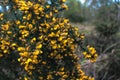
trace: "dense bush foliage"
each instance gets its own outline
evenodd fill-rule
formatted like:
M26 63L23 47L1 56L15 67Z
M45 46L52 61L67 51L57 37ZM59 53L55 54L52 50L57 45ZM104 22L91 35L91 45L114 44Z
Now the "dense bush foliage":
M75 0L67 0L66 4L68 5L69 9L65 11L64 12L64 16L67 18L72 22L80 22L81 23L85 21L85 17L83 12L82 12L84 8L79 1Z
M119 23L119 19L117 18L118 16L118 9L116 5L114 4L109 4L111 5L106 6L108 5L104 5L99 8L98 11L96 23L96 30L102 35L106 36L110 36L116 34L119 30L120 24Z
M80 46L81 51L83 51L83 55L92 62L95 62L97 57L96 51L93 47L89 46L85 47L82 43L84 39L84 35L79 33L77 28L73 27L69 24L69 20L64 18L59 17L59 13L63 10L67 8L67 6L63 3L67 0L49 0L51 1L39 0L34 1L32 0L9 0L5 2L10 5L10 8L8 12L4 12L0 14L0 66L0 79L3 80L7 79L8 80L18 79L21 80L59 80L57 79L66 80L93 80L94 78L87 76L85 76L85 73L81 70L80 65L78 62L79 61L79 57L75 54L77 46Z

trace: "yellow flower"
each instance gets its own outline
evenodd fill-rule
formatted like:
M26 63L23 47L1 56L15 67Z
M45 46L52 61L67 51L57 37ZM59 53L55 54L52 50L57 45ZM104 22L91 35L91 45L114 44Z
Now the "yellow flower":
M3 45L1 45L1 50L4 50L5 48L5 46Z
M58 41L62 41L63 39L63 37L61 35L58 39Z
M25 16L23 16L23 19L26 20L28 18Z
M54 13L50 12L49 15L52 16L53 14Z
M34 25L30 24L28 25L29 29L32 29L34 27L32 26Z
M39 4L35 4L34 7L34 9L38 9L38 8L40 5Z
M25 65L24 69L27 71L28 69L28 65Z
M42 48L42 44L39 44L35 47L38 49Z
M44 16L47 18L51 17L47 14Z
M24 30L20 32L22 33L21 34L25 36L28 36L29 35L29 31Z
M0 13L0 18L5 14L1 13Z
M49 7L50 9L50 5L46 5L47 10Z
M19 56L23 57L27 57L28 56L28 52L24 52L19 54L21 55Z
M25 63L28 64L32 61L29 57Z
M57 45L53 45L52 47L53 49L57 49Z
M55 39L54 41L53 39L51 42L52 45L56 43Z
M32 76L32 72L30 71L27 73ZM31 69L30 66L29 69Z
M37 55L41 52L39 50L34 50L36 51L32 54Z
M91 54L95 54L96 52L95 48L91 47L88 48L88 49Z
M36 40L35 36L33 39L32 37L31 43L35 42Z
M56 21L56 20L53 16L52 21Z
M8 50L4 50L3 53L8 53Z
M80 38L83 39L86 37L83 35L81 35Z
M32 2L28 1L27 5L28 3L28 6L32 6L34 4Z
M20 51L24 51L26 49L22 47L18 47L17 50Z
M66 0L62 0L63 3L67 1Z
M84 55L88 54L86 53L88 52L83 52Z
M20 58L18 58L18 62L20 62Z
M19 25L20 23L19 19L17 22L16 20L16 24Z
M56 9L54 9L54 12L57 13L59 11Z
M0 53L0 57L2 57L4 55Z
M43 80L43 77L39 77L39 80Z
M16 43L12 43L11 45L13 51L14 50L17 48L14 48L18 46L17 45Z
M87 59L91 58L91 55L90 54L86 54L85 57L85 58L89 58Z
M41 40L43 37L44 36L40 36L39 39Z
M37 10L42 11L45 9L43 7L38 7L40 8Z
M3 20L3 15L5 14L1 13L0 14L0 20Z
M7 34L12 34L12 31L7 31Z
M94 57L97 58L98 56L97 52L95 55L94 53Z
M25 76L24 80L28 80L27 76L26 78Z
M1 25L3 30L8 30L9 29L9 25L7 24L3 24L5 25Z
M64 69L64 67L60 68L61 71L65 70Z
M47 62L43 61L42 64L45 65L46 63Z
M49 27L51 26L47 23L45 24L48 29Z
M30 20L32 16L32 14L28 14L27 16L27 20Z
M66 40L64 40L63 43L65 44L69 41Z
M51 37L55 36L55 33L53 32L47 36Z
M32 20L32 24L35 24L35 20Z
M64 75L61 77L66 78L68 77L68 75Z
M31 65L29 65L29 69L33 69L35 68Z
M74 50L75 49L75 45L71 45L71 49Z
M61 75L65 74L65 72L60 72Z
M68 6L64 4L61 6L63 9L68 9Z
M37 19L41 19L41 17L37 16Z
M64 23L68 23L70 21L68 19L64 19Z
M54 30L57 30L59 27L59 25L55 25L54 28Z
M52 75L47 75L47 80L51 80L52 79Z

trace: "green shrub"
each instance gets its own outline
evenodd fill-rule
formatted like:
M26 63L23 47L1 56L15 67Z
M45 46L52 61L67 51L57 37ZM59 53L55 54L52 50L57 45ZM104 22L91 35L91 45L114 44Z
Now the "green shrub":
M108 37L117 33L119 30L120 25L118 19L118 11L117 7L113 4L106 6L102 6L98 9L97 20L95 24L96 25L96 29L100 34L101 35Z
M85 18L82 11L83 7L81 3L79 1L75 0L69 0L65 3L68 5L69 9L65 11L64 12L64 16L70 20L72 22L81 22L81 23L85 21Z

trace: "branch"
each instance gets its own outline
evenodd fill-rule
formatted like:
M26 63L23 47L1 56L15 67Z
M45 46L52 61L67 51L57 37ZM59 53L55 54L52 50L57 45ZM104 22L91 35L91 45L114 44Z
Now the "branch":
M113 44L107 48L103 51L103 55L105 53L110 49L114 47L119 44L120 44L120 40L119 42Z

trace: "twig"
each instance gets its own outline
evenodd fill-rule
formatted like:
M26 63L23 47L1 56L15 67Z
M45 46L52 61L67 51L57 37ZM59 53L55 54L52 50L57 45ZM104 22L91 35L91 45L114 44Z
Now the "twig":
M120 40L119 42L113 44L107 48L103 51L103 54L107 52L107 51L113 47L114 47L119 44L120 44Z

